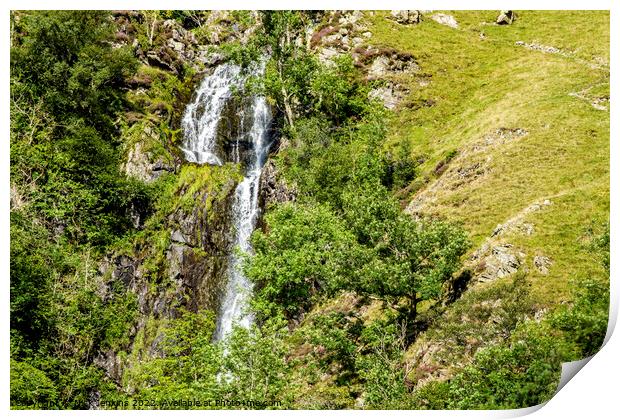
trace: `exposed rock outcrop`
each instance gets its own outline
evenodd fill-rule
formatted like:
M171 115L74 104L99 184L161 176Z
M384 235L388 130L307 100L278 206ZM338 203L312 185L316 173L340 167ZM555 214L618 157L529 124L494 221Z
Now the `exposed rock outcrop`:
M369 79L378 79L388 77L398 73L409 72L415 72L421 70L413 55L388 48L380 48L368 46L361 48L356 48L352 54L354 60L357 65L365 69L368 75Z
M236 183L232 179L214 197L209 190L196 191L194 198L197 204L188 211L180 205L167 218L165 224L169 233L160 232L163 236L143 244L138 244L130 255L121 255L105 259L99 266L100 285L98 293L105 301L112 295L114 284L119 281L127 292L133 293L137 298L139 316L130 333L130 347L123 350L130 354L134 339L139 332L144 330L149 319L172 319L177 317L182 309L193 311L207 309L218 311L221 285L228 262L228 256L232 246L230 214ZM94 362L106 371L107 375L115 381L120 381L126 360L113 351L108 350L97 355ZM141 345L146 346L147 353L142 356L162 356L156 335Z
M549 273L549 269L552 264L552 263L551 259L543 255L537 255L536 257L535 255L533 262L535 267L541 274L546 275Z
M502 10L496 19L496 24L501 25L509 25L513 23L516 18L516 14L511 10Z
M404 25L408 25L420 23L422 19L422 13L418 10L392 10L390 13L390 18L400 24Z
M164 162L163 157L155 158L149 151L145 150L147 144L154 139L154 128L147 124L142 134L142 139L134 144L128 152L126 160L122 168L127 175L134 177L144 182L150 183L158 179L163 173L171 173L176 171L177 165L173 162Z
M439 162L434 173L439 177L425 188L419 191L407 207L406 212L419 217L436 202L438 191L453 191L470 184L477 182L492 171L491 166L492 156L487 152L491 149L499 147L510 142L516 141L528 134L527 130L520 128L508 128L502 127L486 135L480 140L458 152L454 151L454 156L450 156L450 159L446 158Z
M382 102L386 108L391 110L396 108L397 106L409 92L407 89L396 83L392 82L387 82L384 86L378 87L371 90L368 95L370 99L376 99Z
M511 274L516 273L525 258L525 254L519 251L514 249L513 245L509 244L502 244L494 246L484 245L472 256L472 260L479 261L476 268L477 274L477 280L481 282L488 282L499 278L503 278Z
M452 28L458 28L458 24L456 20L453 16L441 13L438 13L431 15L431 19L438 23L442 25L448 26Z
M314 29L309 36L309 46L316 50L319 60L327 64L333 63L333 59L340 55L351 51L362 46L367 39L371 34L367 31L367 27L363 20L363 14L359 11L331 11L327 23Z
M486 282L505 277L517 271L523 265L526 255L509 244L502 242L502 235L509 233L514 233L522 235L531 235L534 230L534 225L525 221L526 217L535 212L541 211L546 207L552 205L551 200L545 199L531 204L502 224L497 225L491 235L471 256L466 266L474 271L474 278L482 282ZM548 269L551 264L551 260L544 256L535 256L534 265L537 270L543 274L548 274Z
M276 204L295 200L297 196L297 192L295 188L290 187L279 175L274 161L269 159L263 168L260 180L259 187L260 194L259 198L260 202L260 207L264 209Z

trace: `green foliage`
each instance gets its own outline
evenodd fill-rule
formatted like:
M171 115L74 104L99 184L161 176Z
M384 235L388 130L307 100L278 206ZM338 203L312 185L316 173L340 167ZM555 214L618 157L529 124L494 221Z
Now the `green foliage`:
M79 116L87 120L107 141L113 132L113 111L118 110L122 102L122 93L119 88L123 85L124 79L136 69L136 62L129 49L113 49L105 42L111 38L113 28L107 12L99 11L42 11L21 14L16 30L18 34L16 42L11 51L11 73L12 79L22 84L24 88L12 93L26 96L32 101L42 101L47 111L60 120L68 116Z
M451 381L447 408L456 409L503 409L528 407L547 401L555 392L561 369L561 362L578 359L578 355L573 348L550 329L529 322L518 329L507 346L500 345L487 347L477 353L473 365L466 368Z
M574 294L572 304L560 308L551 319L552 325L567 335L576 344L582 357L594 355L602 345L606 334L609 315L610 292L608 278L602 279L591 278L593 279L580 279L574 282ZM610 233L609 224L607 224L603 233L594 239L592 249L599 258L608 276L610 268L609 249Z
M225 342L213 343L214 317L212 312L202 311L197 313L183 312L179 318L171 321L161 332L162 339L157 347L160 357L153 357L135 364L125 372L124 382L131 393L123 397L131 404L135 400L161 401L178 399L255 401L267 403L274 401L286 402L290 384L286 379L291 371L284 358L288 348L282 339L282 327L272 323L261 330L255 328L248 330L236 326ZM223 408L213 406L209 408Z
M142 244L144 274L162 280L171 233L162 225L172 210L209 211L213 201L227 196L239 175L238 168L183 165L179 174L164 175L149 188L120 174L120 157L137 141L144 141L146 151L171 163L181 135L172 125L190 94L192 71L182 71L184 79L144 65L135 78L149 89L124 96L124 83L138 68L129 48L111 48L114 25L107 12L19 12L13 15L11 65L11 403L14 408L86 408L95 390L105 398L129 401L187 399L281 400L285 407L342 408L357 406L374 409L516 408L544 402L554 392L562 362L591 355L599 348L605 335L609 301L607 280L584 275L569 303L533 322L534 304L524 276L478 288L451 304L430 306L441 299L469 244L462 228L438 219L413 221L394 196L406 197L419 169L413 155L431 151L427 167L456 158L461 136L470 136L491 123L476 117L476 107L488 109L494 92L479 98L480 79L465 58L472 52L489 76L482 40L471 50L459 50L446 72L445 61L435 61L440 25L429 25L432 40L420 26L420 38L410 37L420 51L420 65L434 77L428 89L415 77L403 76L399 84L417 83L409 108L395 117L367 98L370 86L349 55L336 59L334 66L323 66L305 46L305 31L314 14L300 11L261 12L261 26L247 44L229 42L221 48L229 58L246 67L267 53L265 76L252 83L252 90L265 94L285 122L278 127L286 136L278 157L278 169L298 191L298 202L276 205L265 212L264 229L253 234L254 256L248 258L244 269L255 282L254 307L259 323L249 330L237 327L224 342L213 343L214 313L181 311L177 319L150 319L133 340L133 353L125 361L121 388L109 382L93 362L99 351L124 349L130 342L128 331L139 315L136 297L120 282L99 278L97 261L112 243L130 253ZM435 356L454 368L450 381L432 381L415 389L407 346L428 323L434 326L425 336L443 346ZM142 47L155 48L163 44L165 36L154 32L159 19L176 19L200 38L209 33L205 13L192 11L146 11L137 35ZM609 230L591 243L609 274ZM231 31L254 24L250 11L230 12ZM154 213L136 235L131 219L136 210L141 217ZM447 50L461 49L471 34L461 30ZM393 25L378 13L373 34L386 38L384 25ZM397 142L386 143L389 122L400 124ZM457 366L450 357L457 353L470 358L471 364ZM432 151L433 137L448 141ZM466 82L452 90L455 74ZM507 58L499 42L498 46L497 61ZM146 126L152 129L152 139L142 139ZM604 95L609 84L591 90ZM124 121L121 112L130 110L133 117ZM527 79L510 77L511 85ZM458 23L471 26L466 17Z
M16 406L43 406L53 408L86 408L91 392L102 386L102 374L92 363L97 351L126 344L128 324L134 321L137 307L134 296L115 283L103 302L98 285L94 260L108 246L132 230L131 212L145 214L149 212L150 192L140 183L125 178L119 171L118 117L124 106L124 81L135 71L136 63L129 48L112 49L113 24L108 12L84 11L34 11L13 13L14 28L11 57L11 185L16 195L11 204L11 299L12 403Z
M280 400L285 406L291 403L287 396L294 391L292 384L288 380L291 373L291 367L285 360L288 350L288 346L283 339L286 335L286 328L277 323L270 323L261 329L255 328L248 330L239 327L234 330L227 344L227 353L223 362L224 374L230 378L223 388L223 394L237 400L251 399L266 402Z
M119 173L115 119L123 104L123 81L136 69L135 60L128 49L113 49L108 42L113 31L106 12L61 11L57 12L29 12L21 14L16 28L17 36L11 51L11 175L13 183L31 186L24 193L32 211L45 219L50 226L61 232L72 241L102 245L108 244L131 228L130 209L147 207L148 196L143 186L127 180Z
M286 204L275 209L265 217L269 233L255 232L253 243L256 254L250 261L247 272L258 286L256 307L266 314L276 314L280 308L289 317L309 309L312 294L349 290L365 295L377 296L395 305L406 299L401 309L408 311L407 316L415 318L418 301L440 298L443 284L448 281L459 266L459 260L467 246L466 237L459 229L441 222L417 223L407 216L401 216L397 204L381 186L362 186L358 188L350 187L342 196L343 208L342 215L338 216L327 207L313 204L302 205Z
M560 376L562 363L588 357L595 353L601 345L607 329L609 298L609 291L607 281L596 280L575 281L574 297L571 305L558 308L542 321L520 321L507 341L484 347L477 351L472 364L464 368L449 382L428 384L415 391L413 398L417 405L423 408L444 409L476 409L521 408L546 402L554 393ZM605 264L608 249L606 245L609 234L607 230L594 242L601 245L597 250ZM494 308L493 317L497 319L496 313L503 311ZM449 329L445 333L453 337L453 331ZM514 304L519 305L517 292ZM505 332L511 332L510 326Z
M26 354L37 349L51 334L52 322L50 314L52 302L51 289L54 281L58 274L54 269L63 266L64 262L58 248L54 243L47 240L47 232L31 220L18 213L11 213L11 241L10 272L11 280L10 287L11 341L15 348ZM40 252L32 252L33 248Z
M410 409L409 394L406 384L406 373L401 361L406 347L404 326L393 322L386 325L376 322L363 330L362 338L366 346L370 351L357 357L356 362L356 370L364 384L362 396L364 400L364 406L370 409Z
M310 308L312 291L327 289L335 282L344 282L348 273L350 249L354 242L352 236L345 228L341 221L332 214L327 207L322 206L286 204L267 214L266 221L271 231L266 235L257 230L253 237L253 244L256 255L251 261L247 269L248 275L256 282L257 290L254 307L260 312L268 316L273 316L281 312L288 317L296 316Z
M336 125L340 125L348 118L358 118L364 115L372 105L368 99L368 86L362 82L362 75L359 69L355 67L352 57L348 54L336 59L334 67L321 68L311 79L310 94L313 98L312 112L324 115Z
M574 301L569 307L563 306L552 318L552 325L567 334L577 345L583 358L596 353L602 345L607 331L609 307L609 282L597 280L581 280L576 283Z
M58 392L53 381L48 378L44 372L24 361L15 361L11 358L11 403L13 408L23 409L24 408L35 408L44 409L55 408Z

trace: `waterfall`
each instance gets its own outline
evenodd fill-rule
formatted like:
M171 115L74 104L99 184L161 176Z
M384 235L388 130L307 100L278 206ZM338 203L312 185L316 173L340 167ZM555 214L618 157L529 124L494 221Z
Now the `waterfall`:
M241 86L243 80L240 76L241 67L227 63L217 67L212 74L206 77L200 85L194 102L188 105L185 112L181 123L183 128L185 141L182 147L186 160L201 164L205 163L221 165L222 161L217 155L216 145L217 131L222 111L227 100L231 98L233 91Z
M229 142L228 160L243 165L244 177L236 188L232 210L232 221L234 240L234 249L229 258L226 283L216 326L215 339L220 340L227 335L235 324L248 328L254 319L248 309L248 302L252 292L252 284L243 273L240 266L241 261L239 253L251 253L250 237L255 227L260 210L258 202L260 174L267 157L270 144L269 131L272 119L271 113L264 97L256 95L241 102L241 106L237 109L238 125L235 129L236 137ZM238 66L231 64L222 64L216 68L212 75L206 77L198 89L195 101L187 106L182 124L184 129L185 141L182 148L188 161L220 165L226 160L218 143L218 128L223 118L222 113L234 90L243 86L245 79ZM255 66L250 73L256 75L264 70L264 66Z

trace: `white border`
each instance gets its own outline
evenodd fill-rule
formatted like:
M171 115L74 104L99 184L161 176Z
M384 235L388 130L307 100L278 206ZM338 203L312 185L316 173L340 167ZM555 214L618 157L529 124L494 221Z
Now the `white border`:
M115 411L65 412L22 412L9 410L9 238L9 82L9 9L235 9L377 9L404 9L471 10L484 9L549 10L565 9L611 10L611 68L618 69L618 2L599 0L579 1L571 0L559 1L543 0L493 1L470 0L465 4L462 0L414 1L410 2L387 0L382 1L360 0L333 1L317 0L279 1L275 0L263 2L234 0L218 1L199 1L178 0L174 2L134 0L95 2L68 0L62 1L8 0L0 22L2 38L1 49L3 83L1 87L3 140L0 145L0 158L3 180L0 186L0 204L3 216L0 222L0 265L3 274L0 325L2 331L0 356L1 410L16 418L92 417L109 416L124 418L142 416L143 412ZM537 419L562 418L590 418L597 419L616 418L618 411L618 391L620 340L610 333L618 315L618 271L616 262L618 254L618 224L611 222L611 253L612 305L607 343L579 373L552 399L541 408L499 411L419 411L297 411L293 413L272 411L252 411L249 415L258 418L278 418L322 416L341 419L357 417L389 418L500 418L520 416L534 411L530 416ZM202 418L206 416L226 419L247 416L246 411L188 412L179 413L161 412L147 412L150 418L167 420L172 416ZM611 221L618 212L618 145L611 141ZM618 85L616 74L611 72L611 139L617 140L620 117L614 101L617 97Z

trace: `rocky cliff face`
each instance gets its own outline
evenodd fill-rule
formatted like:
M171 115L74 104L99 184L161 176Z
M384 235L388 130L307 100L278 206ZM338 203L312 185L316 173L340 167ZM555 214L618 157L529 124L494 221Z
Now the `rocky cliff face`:
M221 56L211 51L210 47L226 40L247 38L252 28L237 27L232 29L226 12L211 12L200 24L209 28L207 37L199 40L181 21L173 19L158 19L147 12L115 11L114 16L118 28L117 47L130 46L143 65L136 76L128 82L129 96L134 108L127 116L128 127L123 134L128 151L121 169L130 176L147 183L156 183L164 174L173 186L168 198L171 202L161 204L157 214L152 214L146 226L141 219L136 225L144 232L134 242L131 248L111 254L99 264L99 294L105 301L114 293L113 289L120 284L126 293L135 295L137 303L137 318L128 333L128 344L122 348L102 349L95 359L95 364L101 367L111 379L121 385L124 369L143 358L155 357L161 354L159 343L163 337L162 330L168 320L177 318L182 311L218 310L234 237L230 217L236 185L239 181L239 169L233 166L211 167L185 163L178 146L182 140L180 120L186 105L191 99L194 86L220 62ZM218 132L224 160L234 153L244 154L248 147L243 141L231 143L244 123L243 115L239 113L243 99L234 98L226 104L225 120Z
M165 320L176 318L182 310L196 311L204 309L217 311L220 302L222 285L227 268L232 242L230 215L236 183L235 178L230 178L218 192L205 188L193 194L194 206L189 209L180 206L166 217L161 231L154 233L155 237L138 243L131 252L111 256L100 264L100 295L105 300L112 292L112 287L120 281L127 293L133 293L137 300L138 317L129 334L130 344L123 352L132 353L136 336L142 334L143 357L150 357L158 355L159 326L151 336L145 330L148 322L155 322L158 326L163 325ZM120 382L123 368L127 361L119 356L116 351L109 350L100 354L95 361L115 381Z

